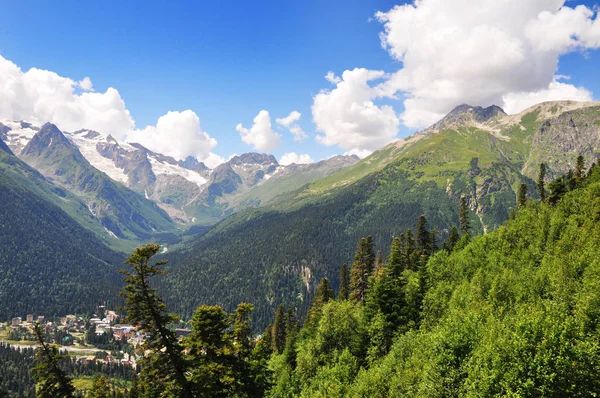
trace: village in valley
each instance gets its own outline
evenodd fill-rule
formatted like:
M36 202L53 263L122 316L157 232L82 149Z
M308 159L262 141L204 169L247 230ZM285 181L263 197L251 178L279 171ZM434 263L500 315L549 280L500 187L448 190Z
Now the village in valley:
M15 347L30 348L39 346L34 334L34 327L37 323L42 327L47 341L58 346L61 351L66 351L77 363L118 364L136 369L142 355L141 346L145 338L144 334L137 330L136 326L121 322L123 317L115 311L108 309L104 306L99 306L95 312L88 317L76 315L67 315L63 317L48 319L44 315L28 314L24 317L14 317L7 322L0 324L0 341ZM181 328L175 330L179 338L189 335L190 329Z

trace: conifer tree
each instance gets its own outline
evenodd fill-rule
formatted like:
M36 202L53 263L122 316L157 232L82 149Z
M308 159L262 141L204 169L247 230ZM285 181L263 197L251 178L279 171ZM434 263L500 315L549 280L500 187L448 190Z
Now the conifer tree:
M299 329L294 310L290 308L287 312L286 317L286 345L284 351L284 355L289 366L293 369L296 367L296 353L295 348L296 340Z
M378 250L376 255L374 267L373 271L373 275L376 279L380 277L384 267L384 261L382 251Z
M466 196L462 195L460 199L459 214L459 225L461 232L465 235L470 235L471 228L467 206Z
M585 161L583 155L578 155L575 168L573 172L573 178L574 178L576 182L578 182L582 181L585 175Z
M347 300L349 297L349 288L350 278L347 263L343 263L340 271L339 282L339 288L338 299L343 300Z
M311 324L317 320L322 308L326 303L334 298L334 294L333 290L330 285L328 278L324 277L318 286L313 300L311 309L309 310L307 320L308 324Z
M520 209L524 207L526 203L527 199L527 186L525 183L521 183L519 187L517 202L517 208Z
M597 166L595 162L593 162L590 166L589 170L588 168L587 177L588 177L592 175L596 166Z
M568 191L567 185L563 176L559 177L548 185L548 195L547 199L549 203L553 205L557 203Z
M195 396L225 397L237 388L236 378L240 376L234 371L234 365L236 361L234 344L227 333L231 325L230 318L220 306L212 306L202 305L196 309L191 319L192 331L183 341L189 354L191 365L189 369L189 380ZM242 313L249 308L244 307Z
M233 340L235 347L235 352L238 359L245 360L249 357L254 347L254 341L252 335L252 319L251 314L254 309L254 305L247 303L240 303L237 307L235 312L232 317L233 333Z
M375 258L374 250L371 236L360 240L350 272L350 297L357 302L363 304L365 299L370 277L374 266Z
M285 309L283 304L280 304L275 313L275 318L272 329L272 335L273 351L279 354L281 354L285 348L286 340L286 328Z
M421 253L422 255L427 256L431 255L433 248L432 236L428 229L428 223L426 218L424 214L421 214L419 218L417 223L416 240L417 248Z
M539 197L541 202L545 202L546 198L545 182L546 172L546 165L543 163L541 163L540 166L537 183L537 188Z
M454 248L460 239L460 236L456 227L457 226L452 226L452 227L446 240L443 245L443 249L448 250L446 251L451 252L455 249Z
M167 313L165 304L154 288L150 287L150 279L154 276L166 273L160 267L167 261L161 261L150 265L151 258L158 253L160 246L155 244L151 244L138 248L125 262L131 267L132 271L123 270L121 271L126 277L124 281L126 285L121 295L126 299L125 309L127 313L126 321L137 325L142 332L146 333L147 337L142 348L152 353L144 357L144 372L155 376L143 378L147 383L155 383L157 388L171 388L183 397L192 398L193 394L185 375L187 370L181 347L174 331L169 328L170 324L179 320L176 315Z
M49 344L44 341L43 332L39 324L34 325L34 333L40 347L36 353L37 364L34 369L36 381L37 397L44 398L61 398L72 397L75 390L70 377L66 373L59 365L70 358L66 355L61 355L57 347Z
M407 229L405 237L405 246L404 244L405 252L405 262L406 260L405 267L407 269L412 269L416 268L418 261L418 254L416 248L416 243L411 229Z

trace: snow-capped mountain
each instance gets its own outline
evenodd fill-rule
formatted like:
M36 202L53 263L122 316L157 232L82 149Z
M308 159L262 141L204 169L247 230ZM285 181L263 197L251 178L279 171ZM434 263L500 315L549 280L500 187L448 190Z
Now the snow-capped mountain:
M298 178L289 174L306 166L293 164L285 166L279 164L273 155L250 153L232 157L229 161L211 169L193 157L181 160L152 151L137 143L120 142L110 135L91 130L84 129L73 132L60 132L63 137L74 145L89 164L119 183L156 203L170 215L174 220L185 223L214 223L232 211L229 204L234 198L268 182L270 186L277 180L288 178ZM22 152L42 129L27 122L0 121L0 137L17 156L22 157ZM324 167L318 176L323 176L340 168L354 164L357 160L351 157L343 157L342 163L338 162L330 168ZM285 185L287 190L298 188L297 184L288 181ZM30 156L26 161L35 164L35 159ZM269 191L278 192L277 185Z

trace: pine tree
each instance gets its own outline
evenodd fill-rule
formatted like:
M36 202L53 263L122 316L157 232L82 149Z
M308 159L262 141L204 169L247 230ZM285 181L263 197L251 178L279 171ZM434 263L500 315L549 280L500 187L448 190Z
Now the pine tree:
M548 185L548 195L547 199L549 203L553 205L557 203L568 191L567 183L564 176L559 177Z
M338 300L347 300L349 297L349 280L350 278L347 263L343 263L340 271L339 282L339 287Z
M286 330L285 309L283 304L280 304L275 314L275 318L272 329L272 335L273 351L279 354L281 354L285 348L286 340Z
M384 261L382 251L378 250L376 255L374 267L373 272L373 277L376 278L376 279L380 277L384 267Z
M191 365L189 369L189 380L195 396L226 397L238 387L236 380L239 376L234 367L237 362L233 340L228 332L231 326L231 319L220 306L210 306L202 305L196 309L191 319L192 331L184 340L185 346L189 354ZM244 307L242 312L246 311L249 307ZM167 396L177 395L168 393Z
M517 209L520 209L524 207L527 201L527 186L525 183L521 183L519 187L517 202Z
M466 196L462 195L460 199L459 214L459 225L461 232L465 235L470 235L471 228L467 206Z
M361 239L357 248L353 264L350 270L350 297L357 302L363 304L365 299L370 277L374 266L375 258L374 250L371 236Z
M573 178L574 178L576 182L578 182L582 181L585 176L585 161L583 155L578 155L577 159L576 160L576 166L573 172Z
M324 277L321 281L317 288L312 304L312 306L308 313L307 320L308 324L313 324L318 318L321 312L322 307L329 301L334 298L334 294L333 290L330 285L328 278Z
M405 267L407 269L414 269L417 267L419 255L416 249L416 242L413 236L412 229L407 229L405 237L405 246L404 244L405 252L405 262L406 260Z
M44 398L59 398L72 397L75 389L70 378L61 367L61 362L68 361L69 356L60 354L58 348L50 345L44 341L43 332L39 324L34 325L34 333L40 347L36 353L37 364L34 369L36 381L37 397Z
M543 163L541 163L540 166L537 183L538 194L541 202L545 202L546 198L545 182L546 172L546 165Z
M252 335L252 319L251 314L254 309L254 305L247 303L240 303L237 307L235 312L232 317L233 333L232 331L236 355L240 359L246 360L250 355L254 347L254 341Z
M121 271L126 277L124 281L126 285L121 295L125 298L126 303L127 321L138 326L139 330L145 333L147 337L142 348L152 353L144 357L144 372L161 377L145 377L145 381L161 389L168 388L172 389L185 398L192 398L193 394L185 375L187 370L181 347L174 331L169 328L170 324L179 320L176 315L167 313L165 304L154 288L150 287L150 279L154 276L166 273L159 267L167 263L162 261L150 265L151 258L159 252L160 246L155 244L151 244L136 249L126 262L133 271Z
M446 240L443 245L443 249L448 250L446 251L451 252L455 249L454 248L460 239L460 236L456 227L457 226L452 226L452 227Z
M427 256L431 255L433 250L433 245L432 236L428 229L428 223L426 218L424 214L421 214L419 218L417 223L416 240L417 248L421 253L422 255Z

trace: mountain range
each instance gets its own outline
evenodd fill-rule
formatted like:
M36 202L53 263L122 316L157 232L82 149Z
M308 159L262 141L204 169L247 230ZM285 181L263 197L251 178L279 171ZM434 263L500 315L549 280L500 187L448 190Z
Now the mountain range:
M318 281L325 276L335 283L341 264L350 261L358 238L371 234L377 247L386 248L397 233L414 226L419 215L424 213L441 241L458 221L458 199L465 194L474 231L482 234L498 227L515 207L517 188L524 182L531 197L537 197L535 181L541 161L548 165L548 180L573 168L577 155L583 154L588 164L597 161L600 148L600 103L560 102L541 103L515 115L507 115L501 108L461 105L429 128L384 147L363 159L341 155L312 165L279 165L274 156L252 153L234 157L212 170L192 157L178 161L134 143L117 142L112 136L89 130L65 132L50 124L39 127L23 122L1 121L0 130L1 171L12 178L9 186L22 188L67 217L72 228L81 228L102 247L124 251L141 242L154 241L171 246L165 256L170 262L167 275L159 283L170 307L187 316L199 303L219 303L230 309L240 301L255 303L257 326L272 318L273 308L282 302L305 311ZM14 222L3 207L4 226ZM30 239L24 233L11 242ZM31 229L38 212L31 212ZM49 262L61 261L57 253Z
M191 156L181 161L152 151L136 143L120 143L111 136L90 130L79 130L72 133L60 131L56 126L48 123L40 127L24 122L3 121L0 125L0 137L12 153L42 173L49 182L72 193L85 203L93 217L110 238L102 237L108 244L117 248L128 247L152 239L166 244L178 240L177 236L192 225L211 225L229 214L249 206L258 206L289 190L293 190L312 180L325 176L356 163L358 158L350 156L339 156L311 165L280 165L272 155L249 153L234 157L212 170ZM96 233L99 229L98 224L90 228ZM90 223L86 220L80 223L89 228Z

